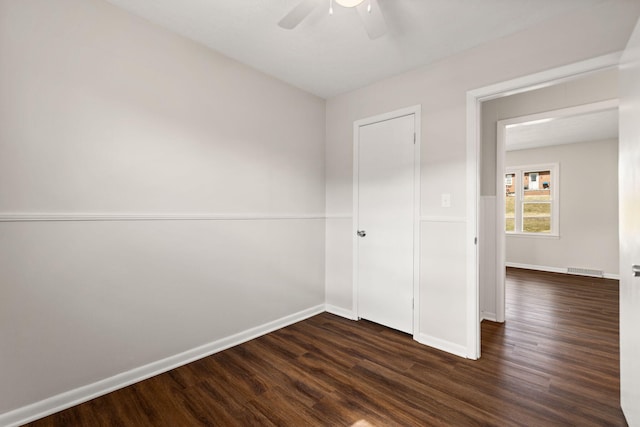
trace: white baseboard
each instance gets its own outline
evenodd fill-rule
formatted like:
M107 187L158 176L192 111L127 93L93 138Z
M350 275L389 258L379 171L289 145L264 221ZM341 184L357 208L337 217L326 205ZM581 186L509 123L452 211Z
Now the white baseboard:
M494 322L497 322L497 317L496 313L482 311L480 321L486 320Z
M505 262L505 266L508 267L518 268L525 269L540 271L548 272L561 273L567 273L566 268L554 267L544 266L525 264L519 263Z
M555 267L535 265L525 264L519 263L505 262L505 266L509 267L533 270L539 271L559 273L566 274L576 275L567 271L567 268ZM619 274L608 273L604 272L604 278L618 280L620 279Z
M321 304L281 318L230 336L160 360L66 392L59 394L35 403L4 413L0 415L0 426L10 427L19 426L71 407L160 374L208 356L274 331L321 313L325 311L325 305Z
M356 316L355 315L352 310L345 309L340 307L329 304L325 304L325 311L332 314L352 320L357 320Z
M420 343L455 355L460 357L467 358L467 347L444 340L425 334L420 333L416 335L415 334L414 339Z

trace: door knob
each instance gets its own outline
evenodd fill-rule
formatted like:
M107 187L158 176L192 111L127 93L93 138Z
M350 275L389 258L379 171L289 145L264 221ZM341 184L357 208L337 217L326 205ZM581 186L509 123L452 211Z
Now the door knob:
M632 267L632 271L635 277L640 277L640 265L633 265Z
M358 230L357 233L358 236L361 237L365 237L366 235L366 234L365 230Z

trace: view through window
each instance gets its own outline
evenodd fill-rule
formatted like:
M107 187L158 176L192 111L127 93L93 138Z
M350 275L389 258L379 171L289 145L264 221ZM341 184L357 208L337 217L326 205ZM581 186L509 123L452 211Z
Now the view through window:
M522 167L515 169L509 168L505 174L505 231L509 233L526 233L557 234L557 201L555 197L555 188L557 179L556 166L550 165L543 167Z

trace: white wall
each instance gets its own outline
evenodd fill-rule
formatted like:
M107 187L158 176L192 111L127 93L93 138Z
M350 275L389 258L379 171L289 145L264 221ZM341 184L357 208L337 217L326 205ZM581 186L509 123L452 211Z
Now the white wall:
M479 278L479 298L480 318L492 321L498 321L496 294L497 272L498 274L497 265L498 249L496 244L497 228L496 220L497 204L497 200L496 196L481 196L479 206L479 232L478 255L479 270L478 274Z
M352 165L352 123L356 120L416 104L422 104L422 189L421 202L422 228L419 333L434 345L454 351L466 348L466 241L473 236L466 236L466 178L465 173L466 151L466 91L473 89L618 50L624 46L640 10L638 2L606 2L588 12L567 16L536 29L509 36L439 62L328 100L327 105L326 187L327 229L326 235L327 303L349 311L352 306L351 253ZM452 205L449 209L440 207L440 193L450 193Z
M325 101L303 92L151 24L100 0L0 0L0 221L0 272L0 418L13 410L305 310L324 307L324 165ZM55 214L70 221L23 221ZM112 220L121 216L142 215L147 220ZM90 213L102 220L85 221ZM205 220L184 220L194 214Z
M552 163L558 163L560 168L559 193L559 238L536 238L506 235L506 262L511 263L565 269L569 267L578 267L604 271L607 275L617 275L619 270L618 243L618 139L612 140L579 143L548 147L506 152L506 166Z

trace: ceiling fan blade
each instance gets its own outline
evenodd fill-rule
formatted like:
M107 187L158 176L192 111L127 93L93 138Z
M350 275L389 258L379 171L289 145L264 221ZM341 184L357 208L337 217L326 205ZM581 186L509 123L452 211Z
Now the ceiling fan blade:
M387 32L385 20L377 0L368 0L370 1L365 1L356 7L368 35L371 40L376 39L382 36Z
M293 8L290 12L281 19L278 23L279 26L285 29L293 29L303 21L316 7L318 3L316 0L302 0L298 5Z

